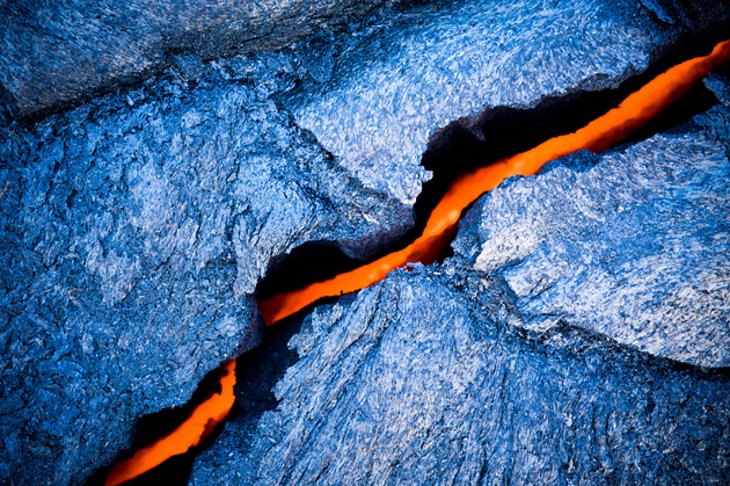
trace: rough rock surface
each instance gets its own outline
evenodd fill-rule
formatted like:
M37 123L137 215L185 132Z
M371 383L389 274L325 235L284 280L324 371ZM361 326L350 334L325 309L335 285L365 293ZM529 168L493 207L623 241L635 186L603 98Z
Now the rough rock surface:
M642 143L600 157L587 153L576 154L536 178L514 180L486 195L474 209L479 225L455 244L457 250L479 272L500 274L505 280L529 326L541 332L562 322L611 337L620 343L634 346L651 354L706 367L730 367L730 184L729 139L730 113L727 108L718 106L694 122L705 126L659 135Z
M163 78L91 102L28 127L5 119L0 124L0 325L0 432L0 482L47 484L79 483L127 445L137 417L186 400L205 371L257 343L259 328L250 293L271 259L308 240L336 241L351 254L366 254L413 223L409 207L427 174L417 165L429 136L455 118L476 115L492 105L530 106L549 94L611 86L646 65L653 52L693 24L662 2L590 1L553 2L444 2L377 19L344 35L320 35L294 50L205 62L199 60L228 48L249 27L214 22L219 11L206 12L204 32L188 32L191 8L164 21L131 4L112 11L104 4L87 8L38 7L37 18L50 32L34 49L8 39L35 27L3 21L0 77L14 113L32 113L173 62ZM470 300L481 294L480 282L459 283L475 264L463 255L435 277L440 267L394 278L360 296L334 334L299 336L301 353L326 351L310 371L307 359L298 364L299 374L280 388L281 408L263 419L254 436L228 436L205 460L219 461L224 448L244 439L252 453L230 468L229 477L284 478L292 471L306 479L310 461L329 460L339 446L311 424L358 419L338 402L322 410L313 386L337 375L348 383L320 389L374 407L363 423L332 429L344 446L394 460L369 473L367 456L349 472L332 462L332 479L401 476L441 470L456 455L419 453L417 439L406 449L403 431L423 437L423 447L443 447L428 437L478 437L504 471L529 470L533 455L501 454L502 449L545 436L557 447L581 449L580 437L564 440L547 432L578 430L590 418L594 433L590 457L574 450L572 462L538 462L549 470L617 472L630 475L631 459L657 465L656 475L670 478L727 466L726 433L726 376L684 370L569 327L551 326L548 340L525 339L543 319L522 309L496 270L487 280L486 314ZM496 370L508 370L505 390L523 391L547 369L553 369L554 380L538 381L556 402L531 403L520 429L494 406L518 411L521 402L510 394L481 404ZM347 353L348 320L374 323L372 351L392 346L378 368L350 367L335 352L340 346ZM248 48L269 47L309 31L311 23L267 14L287 35ZM449 362L469 377L454 383L470 408L446 420L454 401ZM564 427L542 432L550 404L576 411ZM671 345L658 351L681 359L716 359L715 354ZM474 338L475 355L432 336L443 325L454 339ZM147 35L169 20L179 30L146 37L118 22L139 22ZM319 455L300 461L299 434L318 447ZM345 310L344 303L316 316L311 325L321 326ZM368 449L369 427L382 427L383 439ZM360 380L374 371L388 395ZM659 457L656 443L676 453L677 465ZM401 317L390 300L403 292L407 304ZM49 48L73 38L79 52ZM434 404L426 420L407 410ZM64 21L75 36L52 35ZM196 480L220 483L220 470ZM268 438L282 454L264 455ZM599 356L595 364L582 353L595 347ZM409 401L396 395L407 386L414 390ZM463 316L460 326L448 327L449 316ZM420 382L407 373L424 365ZM83 20L98 14L106 20L84 25ZM358 319L360 309L371 309L373 318ZM706 147L707 161L716 161L717 152ZM695 427L703 409L707 427ZM269 419L282 430L265 432ZM494 358L477 350L500 349ZM482 426L497 418L503 428ZM2 14L20 7L5 2ZM634 403L634 395L645 400L645 409ZM259 474L257 460L271 466ZM305 16L313 4L300 2ZM472 244L483 242L474 228ZM431 338L439 347L420 346ZM643 446L644 434L657 440ZM656 419L656 433L645 430Z
M410 209L365 188L334 164L323 150L268 98L292 86L293 69L287 56L274 55L238 60L237 71L226 66L227 81L214 71L193 90L171 78L119 96L111 96L44 121L27 131L15 123L2 128L0 151L0 232L2 271L0 275L0 344L2 387L0 394L0 483L67 484L78 483L128 445L135 421L143 414L186 402L202 376L225 360L257 344L261 332L252 292L272 258L308 240L379 241L410 222Z
M578 153L555 162L538 176L512 180L482 198L463 221L453 257L443 264L392 273L384 282L314 312L290 343L300 357L274 389L279 404L256 420L247 415L230 423L220 441L197 460L192 483L280 484L317 482L326 484L415 483L426 477L467 484L504 482L591 483L599 479L611 483L726 483L730 477L730 378L727 367L730 281L728 274L728 172L730 168L730 110L720 104L674 131L597 156ZM708 83L723 97L728 81L713 76Z
M4 0L0 3L0 94L4 89L7 102L16 116L27 117L58 108L104 89L112 88L121 83L142 79L174 63L190 70L200 69L201 60L239 53L281 48L304 36L362 18L376 7L396 2L381 1L367 2L356 0L309 0L305 1L277 0L232 2L195 0L183 2L161 2L157 0L135 0L130 2L77 0L63 3Z
M320 77L324 82L295 101L291 108L299 125L312 131L323 146L359 177L367 187L382 190L405 203L412 204L429 174L419 165L430 136L456 119L476 119L487 109L499 106L525 108L534 106L547 96L556 96L578 90L605 89L646 68L654 53L688 31L687 23L698 15L692 8L666 7L665 20L660 20L634 0L525 0L506 2L495 0L468 0L427 5L388 19L386 24L376 22L342 41L339 51L328 45L313 52L313 62L328 68ZM703 12L715 12L699 29L730 22L730 9L709 3ZM408 178L393 177L407 168ZM653 2L655 10L666 2Z
M315 312L293 343L301 357L274 389L280 405L263 415L252 433L244 433L249 424L231 422L217 443L197 460L191 484L353 484L420 483L425 477L462 484L527 483L591 483L601 478L608 483L722 483L730 474L730 427L730 381L726 374L702 374L619 346L563 325L540 335L518 331L519 316L508 308L508 293L491 281L460 269L436 267L394 274L355 298Z

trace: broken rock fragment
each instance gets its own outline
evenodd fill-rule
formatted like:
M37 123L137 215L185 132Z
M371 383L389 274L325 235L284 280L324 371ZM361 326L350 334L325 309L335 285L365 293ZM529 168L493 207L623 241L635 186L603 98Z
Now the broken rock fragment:
M348 299L314 312L291 343L301 358L274 388L279 404L252 423L243 417L227 424L225 435L196 461L191 484L278 484L320 482L325 484L382 483L417 483L422 478L438 478L457 483L529 482L537 477L546 482L590 482L600 475L618 483L646 482L720 481L728 475L730 382L723 373L705 373L644 354L568 326L557 326L541 334L523 331L518 324L522 319L501 283L453 264L395 272L384 281Z

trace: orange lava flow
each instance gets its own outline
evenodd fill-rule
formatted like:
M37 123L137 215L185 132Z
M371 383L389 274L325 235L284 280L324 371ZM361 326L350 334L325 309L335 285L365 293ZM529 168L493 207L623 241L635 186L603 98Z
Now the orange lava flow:
M529 150L501 160L492 165L469 172L455 181L430 215L422 235L410 245L351 271L340 274L328 280L311 284L300 289L280 294L259 301L259 307L268 326L325 297L332 297L362 289L381 280L392 270L413 262L431 263L450 240L462 212L484 193L496 187L508 178L517 175L534 175L549 161L582 149L599 152L622 141L687 92L692 86L714 69L730 60L730 40L717 44L710 55L691 59L669 69L626 98L621 104L573 133L552 138Z
M259 301L259 305L268 326L325 297L332 297L362 289L381 280L391 271L412 262L431 263L449 243L463 211L484 193L496 187L511 176L535 174L549 161L582 149L599 152L622 141L687 92L690 87L720 65L730 61L730 40L717 45L710 55L692 59L671 68L658 76L623 101L620 105L571 134L555 137L529 150L501 160L487 167L477 169L462 176L455 181L430 215L422 235L407 247L333 278ZM160 440L137 451L133 457L114 466L107 477L105 485L118 485L133 479L158 466L173 456L183 454L209 436L213 429L227 417L234 403L235 359L221 366L225 374L220 378L221 392L212 394L175 430Z
M118 485L131 480L160 465L168 459L174 456L186 453L189 449L196 446L210 434L218 424L227 417L234 402L234 395L233 388L236 382L235 371L236 364L235 360L231 360L221 365L226 374L220 378L221 393L214 393L198 406L188 418L171 433L158 441L137 451L133 457L114 466L105 480L105 485Z

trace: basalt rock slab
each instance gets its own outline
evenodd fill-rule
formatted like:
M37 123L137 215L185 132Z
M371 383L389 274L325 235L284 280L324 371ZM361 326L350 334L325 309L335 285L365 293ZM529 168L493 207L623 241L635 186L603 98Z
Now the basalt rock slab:
M61 4L40 4L30 1L0 1L0 90L15 116L22 118L34 117L123 84L142 80L173 64L190 75L200 70L203 60L228 55L281 48L315 32L326 31L364 17L373 10L397 2L379 1L374 2L317 0L305 1L278 0L233 2L215 1L160 2L156 0L137 0L129 2L75 0Z
M656 482L722 482L728 478L730 379L726 373L705 373L617 345L612 341L564 325L539 334L518 327L522 318L499 281L451 264L392 273L385 281L352 297L315 311L291 343L301 358L275 387L278 407L263 414L251 431L246 421L232 421L216 444L197 459L191 484L287 484L291 483L352 484L418 483L425 477L466 484L508 482L585 483L601 478L611 483Z
M384 191L407 204L413 204L429 174L420 164L423 152L444 127L457 120L481 140L491 136L479 130L479 119L495 107L532 108L547 97L617 87L625 78L644 71L651 61L688 32L709 32L730 22L730 7L707 1L700 6L685 6L680 2L648 2L592 0L529 1L467 0L424 5L341 37L336 44L312 49L311 61L304 55L304 63L318 66L314 77L321 81L290 104L299 125L311 131L325 148L369 188ZM408 178L394 177L406 167Z
M169 77L139 89L107 97L26 128L14 123L2 127L0 160L2 272L0 276L0 349L3 385L0 394L0 483L78 484L128 446L135 423L142 415L186 402L205 373L259 343L261 325L252 292L273 258L309 240L354 242L386 240L410 222L410 209L361 185L333 163L328 154L271 101L270 95L287 90L294 74L286 56L239 58L236 66L249 77L229 80L214 69L194 88ZM356 254L367 249L361 244L350 251Z
M474 208L467 227L455 244L456 252L476 270L503 277L528 327L542 332L555 325L571 324L649 353L702 367L730 367L730 253L730 211L729 110L720 104L692 121L690 125L599 156L586 153L575 154L546 168L539 177L512 180L485 196Z

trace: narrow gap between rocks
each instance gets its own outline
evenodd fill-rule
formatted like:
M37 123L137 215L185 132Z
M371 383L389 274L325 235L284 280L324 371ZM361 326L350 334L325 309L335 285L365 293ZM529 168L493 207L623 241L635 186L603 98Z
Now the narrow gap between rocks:
M377 250L369 260L375 260L387 254L405 247L421 234L431 213L446 191L459 176L476 168L486 166L508 156L528 149L558 135L572 132L614 107L627 96L660 73L679 62L709 52L714 43L705 41L693 40L667 51L644 72L630 77L616 88L597 91L578 91L560 96L550 96L543 99L533 108L525 109L502 107L487 110L475 121L464 119L454 121L433 135L421 160L421 165L432 173L432 178L424 184L414 206L415 225L390 245ZM271 261L264 276L257 285L255 295L260 300L301 287L310 283L324 280L362 265L364 260L348 256L334 241L306 242ZM701 84L696 86L684 97L627 139L624 143L634 143L681 124L717 103L715 96ZM450 248L439 259L449 256Z
M393 245L383 249L374 259L407 246L422 232L431 213L451 185L459 176L476 168L487 166L507 156L524 151L558 135L573 132L617 105L628 95L671 66L694 56L705 55L712 49L712 42L695 40L668 50L644 72L625 80L618 88L592 92L584 91L544 99L533 109L496 108L486 111L477 121L461 120L453 122L433 136L422 158L423 167L433 172L433 178L425 184L415 206L416 226ZM274 408L277 403L272 390L283 374L299 357L286 347L290 337L297 332L304 318L311 310L313 303L267 329L262 346L238 358L236 369L236 402L228 418L242 420L254 427L262 413ZM326 279L361 266L364 262L347 257L332 241L306 244L275 260L257 287L256 294L259 301ZM132 448L117 457L122 461L132 456L132 452L163 437L178 426L205 399L220 391L221 372L217 370L206 375L188 405L162 411L140 419ZM633 143L681 124L717 103L715 96L699 83L681 99L621 143ZM186 484L195 457L213 442L224 426L222 421L207 438L184 454L176 456L126 484ZM103 484L111 467L98 470L87 484ZM449 244L432 259L441 262L450 252Z
M220 367L206 374L199 384L188 403L179 407L167 408L155 413L142 416L138 421L131 446L125 453L120 454L114 462L116 464L131 457L133 452L157 441L172 432L212 393L217 393L221 391L220 379L223 373ZM192 449L184 454L172 457L159 466L133 480L125 483L131 485L163 484L178 485L187 484L191 471L194 459L198 453L211 445L220 433L223 427L222 423L217 425L209 437L201 442L200 446ZM87 486L103 485L111 470L113 464L96 471L94 475L86 482Z

